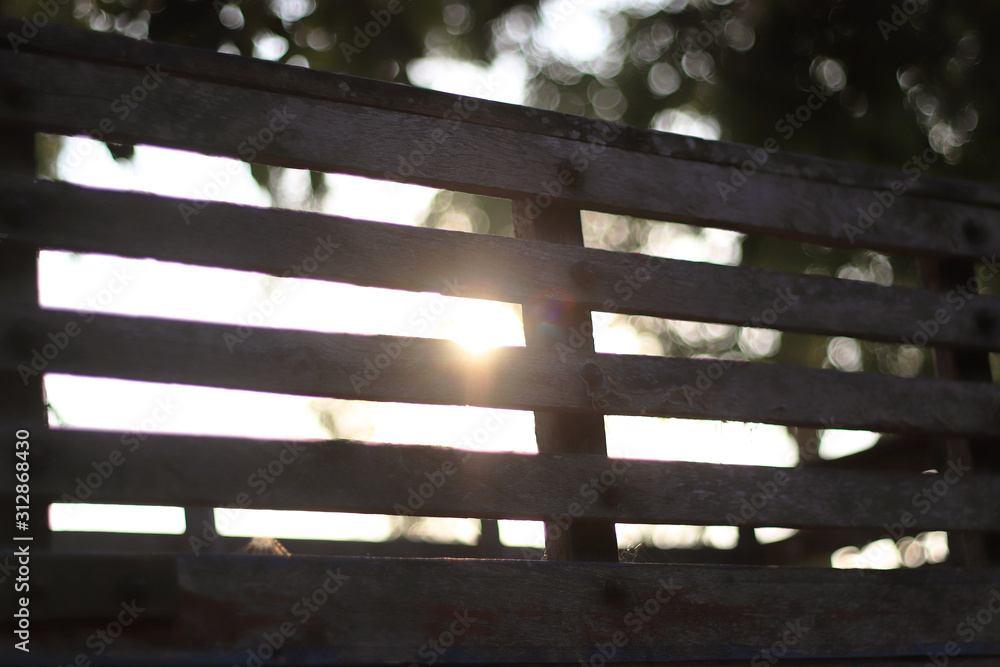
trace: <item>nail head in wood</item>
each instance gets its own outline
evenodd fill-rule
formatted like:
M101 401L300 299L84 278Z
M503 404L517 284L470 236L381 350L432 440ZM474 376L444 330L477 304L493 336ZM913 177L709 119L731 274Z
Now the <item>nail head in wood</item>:
M582 182L583 172L573 164L570 160L567 159L560 162L557 168L557 180L564 185L569 186L579 185Z

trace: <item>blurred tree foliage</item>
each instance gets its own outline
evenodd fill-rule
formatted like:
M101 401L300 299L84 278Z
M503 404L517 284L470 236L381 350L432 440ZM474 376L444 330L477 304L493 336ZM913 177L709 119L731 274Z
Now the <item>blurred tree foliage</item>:
M523 58L529 77L528 105L661 129L677 126L678 118L716 128L720 138L759 146L772 137L783 150L897 168L929 146L941 156L928 173L984 181L998 181L1000 164L991 159L997 145L1000 61L992 51L1000 36L1000 3L971 0L737 0L723 5L707 0L590 2L586 0L396 0L404 9L384 25L368 47L360 31L388 7L389 0L348 1L72 0L60 4L53 22L409 84L408 65L423 57L443 57L487 65L500 56ZM912 374L929 371L923 353L912 348L814 336L772 335L755 331L633 318L632 325L657 337L667 355L736 354L800 364ZM918 284L914 263L904 258L750 236L742 239L741 263L892 284ZM458 215L474 231L510 234L509 208L502 201L456 193L441 193L424 224L447 227ZM585 60L573 57L551 40L552 32L572 25L575 12L596 12L610 47ZM620 230L601 236L607 248L641 250L653 223L611 217L593 224ZM828 99L791 133L778 124L815 90ZM27 17L55 3L51 0L0 0L0 14ZM255 166L254 177L273 191L276 170ZM677 224L676 234L705 235L702 231ZM313 174L313 187L322 188L323 176ZM118 158L130 155L126 147L114 149Z

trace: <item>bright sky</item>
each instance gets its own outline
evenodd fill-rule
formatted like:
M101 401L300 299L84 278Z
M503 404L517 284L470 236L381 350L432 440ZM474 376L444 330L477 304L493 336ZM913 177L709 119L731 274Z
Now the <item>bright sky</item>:
M476 351L497 345L524 345L518 306L313 281L289 281L256 274L98 255L76 255L45 251L40 258L40 295L44 307L85 308L108 313L244 324L271 290L294 291L259 326L370 334L415 335L409 317L423 306L442 311L419 336L451 338ZM51 416L53 427L306 439L331 438L318 419L324 411L333 415L337 436L380 442L458 446L485 423L491 411L471 407L423 406L324 399L47 374L44 387L59 417ZM606 418L609 454L648 459L791 466L797 463L794 443L784 428L779 426L627 417ZM65 139L58 165L58 179L88 186L132 190L206 200L206 186L230 161L143 145L130 163L116 163L103 146L82 138ZM250 510L217 513L220 532L229 535L384 540L406 530L430 540L475 543L479 521L434 518L412 526L395 517ZM329 192L319 205L321 212L406 225L421 223L437 191L341 175L327 175ZM429 58L412 65L409 75L422 86L522 103L527 69L515 58L506 57L489 68ZM49 516L54 530L87 530L184 532L181 509L79 505L54 505ZM724 263L739 262L738 236L725 232L699 235L652 234L647 252L663 256ZM705 543L730 549L736 543L735 527L638 526L618 525L619 542L625 547L645 540L661 546ZM628 354L661 353L654 337L640 335L623 316L594 316L598 350ZM490 451L535 452L532 414L507 410L502 428L475 448ZM239 174L214 199L263 206L272 205L270 197L253 182L247 165L238 162ZM877 436L867 433L828 430L823 439L821 454L832 458L870 446ZM658 128L717 139L715 121L685 112L657 119ZM502 521L500 538L508 545L544 546L542 523ZM288 171L278 200L290 208L302 201L307 173ZM792 532L761 528L760 539L780 539ZM600 26L588 25L596 44L607 37ZM572 20L592 21L590 12ZM594 53L576 53L574 57L588 59Z

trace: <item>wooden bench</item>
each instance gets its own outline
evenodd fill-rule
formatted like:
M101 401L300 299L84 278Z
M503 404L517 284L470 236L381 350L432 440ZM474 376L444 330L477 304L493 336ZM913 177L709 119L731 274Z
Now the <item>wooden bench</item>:
M16 50L0 48L0 298L2 437L30 443L31 530L3 546L4 578L12 585L21 549L30 552L30 621L5 616L30 632L30 645L11 632L0 653L7 665L159 665L561 663L599 667L607 663L886 665L994 665L1000 661L1000 477L996 470L1000 390L991 377L987 355L1000 350L1000 299L951 292L980 272L995 271L1000 242L1000 187L922 177L900 189L898 172L678 136L465 97L102 34L48 27ZM72 553L51 549L43 512L121 445L122 433L48 430L40 380L22 371L51 342L42 371L362 400L486 406L535 411L538 455L337 441L310 443L276 483L252 499L255 508L399 514L410 490L446 468L449 476L418 508L422 516L547 520L547 560ZM152 318L93 315L38 307L38 249L108 254L283 275L319 245L332 255L310 278L376 287L440 293L459 282L463 296L523 304L526 345L475 358L451 341L254 328L234 343L230 326ZM311 213L199 202L34 180L33 133L37 131L171 147L265 164L383 178L511 200L517 239L389 225ZM938 439L940 474L829 465L776 468L607 458L604 415L678 417L866 430ZM951 556L945 565L883 571L619 562L615 523L769 526L824 531L865 529L871 536L949 530ZM933 346L939 378L910 378L752 362L595 354L590 326L592 310ZM580 209L716 227L837 247L863 247L919 257L928 282L918 289L583 248ZM239 504L248 473L281 456L283 441L151 435L87 502L212 507ZM390 353L376 381L356 381L365 361ZM144 90L143 102L122 115L113 110L123 91ZM925 510L916 500L936 483L948 485ZM13 470L6 471L3 495L13 512ZM554 302L565 314L555 323L540 314ZM4 35L20 25L4 19Z

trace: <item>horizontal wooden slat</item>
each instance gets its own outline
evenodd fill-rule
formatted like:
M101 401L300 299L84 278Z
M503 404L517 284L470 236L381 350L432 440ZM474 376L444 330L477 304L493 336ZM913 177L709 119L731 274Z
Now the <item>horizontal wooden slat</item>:
M998 569L926 568L890 571L497 561L203 556L176 557L180 612L169 625L141 619L126 629L94 664L241 664L286 623L279 658L288 664L410 663L427 663L435 645L448 647L436 655L438 663L543 662L586 663L606 645L611 662L762 658L777 642L787 658L922 656L954 647L965 657L1000 654L1000 623L977 623L975 632L967 620L996 606ZM31 654L21 654L6 644L2 650L5 665L65 664L84 647L96 619L33 628ZM108 571L109 559L125 571L136 559L107 557L37 557L32 561L34 581L43 582L51 571L72 570L85 578L90 570Z
M834 530L825 529L799 531L790 538L762 545L754 543L750 548L720 549L698 545L658 548L645 541L641 546L622 551L623 561L639 563L668 563L829 567L831 554L842 547L854 545L861 546L885 537L884 533L870 529ZM496 544L478 545L413 541L406 537L401 536L383 542L282 538L279 543L293 555L445 558L480 558L526 560L544 560L544 549L531 547ZM57 531L52 534L52 551L59 553L99 553L136 554L165 553L181 554L192 553L193 547L184 534L98 533L78 531ZM202 553L234 554L248 545L247 537L221 536ZM11 564L0 557L0 567ZM907 536L915 537L919 531L908 531ZM953 539L963 533L952 533Z
M76 187L68 184L0 178L0 196L21 206L22 219L0 218L0 231L47 248L102 253L256 271L280 276L292 274L369 286L428 291L522 303L538 298L565 299L590 309L689 320L766 326L782 330L840 335L895 342L914 341L1000 351L1000 299L949 292L887 287L862 282L741 267L732 267L489 236L365 222L318 214L176 199ZM302 269L303 259L321 257L313 274ZM573 277L584 268L589 277L583 281ZM943 324L934 318L939 310L947 316ZM184 207L191 212L203 207L188 219Z
M142 318L115 317L50 310L25 312L9 306L0 313L0 336L40 352L35 365L52 372L352 399L483 406L528 410L551 409L610 414L716 419L893 432L950 433L994 437L1000 434L1000 417L994 408L1000 400L1000 386L994 384L924 379L791 367L760 363L641 356L583 355L560 349L499 348L477 357L452 341L264 329ZM0 368L28 367L32 360L0 348ZM77 333L72 339L59 337L68 327ZM57 353L58 340L66 345Z
M114 63L142 70L148 66L199 80L227 82L251 89L302 96L440 118L452 117L456 102L461 105L467 98L437 91L347 75L282 65L261 59L245 58L204 50L176 46L57 26L46 26L26 44L17 43L18 50L56 54L86 60ZM607 144L625 150L729 167L742 165L754 147L723 141L711 141L636 127L614 124L616 136ZM466 122L573 140L601 135L606 122L558 112L478 99L476 112ZM760 172L881 190L887 189L903 175L897 170L778 151L757 167ZM924 196L1000 207L1000 188L994 185L925 176L907 183L908 191ZM0 33L19 32L23 26L16 19L0 18ZM487 95L493 82L484 77L476 94ZM0 48L14 47L3 41Z
M547 204L554 200L574 207L762 233L832 245L869 247L938 256L982 257L1000 251L1000 223L993 208L914 196L900 196L865 230L849 227L858 223L858 208L877 204L870 189L760 172L748 186L721 198L718 186L730 178L729 167L592 144L602 136L581 137L575 140L299 96L295 97L171 75L153 84L153 75L143 70L31 54L0 51L0 85L19 92L14 104L0 105L0 120L68 134L87 132L106 122L105 139L129 143L148 143L282 166L341 172L383 178L402 172L408 182ZM116 100L145 79L150 90L142 103L127 114L114 114ZM558 178L569 174L566 164L581 171L574 185L560 185ZM614 126L604 126L606 137L616 136Z
M36 438L33 447L44 466L33 480L32 493L50 501L333 511L528 520L596 518L626 523L808 527L867 527L896 530L987 530L1000 528L1000 477L970 473L969 461L944 475L744 466L605 458L586 454L535 455L475 452L442 447L370 444L348 441L297 442L103 432L55 431ZM502 414L488 424L493 429L502 426Z
M293 555L317 555L354 557L429 558L469 558L540 559L544 550L495 544L484 547L477 544L417 541L401 535L383 542L376 542L360 540L281 538L280 545ZM162 553L185 554L194 552L188 537L182 534L121 533L74 531L54 531L52 537L52 551L59 553L100 553L135 554ZM203 549L201 553L235 554L245 552L251 540L247 537L222 535ZM700 556L723 553L718 551L689 550L684 552ZM195 525L194 534L205 532L204 524Z

